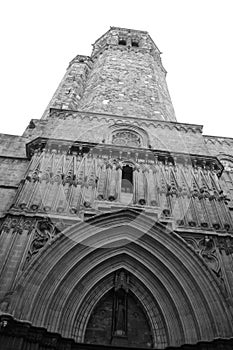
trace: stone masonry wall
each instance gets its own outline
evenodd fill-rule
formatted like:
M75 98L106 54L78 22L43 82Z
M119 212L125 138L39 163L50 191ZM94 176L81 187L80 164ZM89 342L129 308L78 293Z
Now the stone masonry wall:
M86 56L77 55L71 62L67 69L66 73L56 91L44 113L42 119L47 118L49 114L49 110L51 107L56 108L76 110L78 109L83 93L88 72L90 68L88 63L90 59Z
M35 129L27 129L23 135L33 140L37 137L44 137L48 138L90 142L111 144L113 130L124 128L132 128L145 135L146 142L143 147L148 148L173 152L183 152L187 154L199 154L208 155L210 154L207 148L201 133L202 127L198 125L185 124L179 123L172 123L160 121L155 121L135 118L103 115L88 113L80 113L54 111L53 117L48 118L47 120L37 121L37 125Z
M204 139L207 147L209 151L212 155L220 156L222 153L222 155L226 155L233 156L233 139L231 138L222 137L212 136L205 136L204 134Z
M29 162L26 158L26 138L21 137L12 135L0 134L0 217L2 217L10 207L12 203L16 193L17 189L22 178L26 170L28 162Z
M133 116L158 119L175 120L174 111L172 106L165 79L165 73L151 54L143 52L138 52L133 50L129 51L125 49L120 50L117 46L117 48L107 50L95 60L92 71L89 76L82 100L80 103L80 110Z
M17 188L4 188L0 187L0 217L3 217L5 214L8 209L9 211L9 209L13 202L14 198L16 194Z
M0 186L4 185L7 186L19 186L19 184L27 168L29 162L27 159L11 158L1 158L0 156Z
M27 139L23 137L14 135L2 134L0 134L0 155L3 156L22 157L26 157L26 150L25 145L27 141Z
M25 171L29 162L27 159L20 159L5 157L0 157L0 217L4 215L7 209L8 210L12 203L16 193L16 191L22 178L23 178Z

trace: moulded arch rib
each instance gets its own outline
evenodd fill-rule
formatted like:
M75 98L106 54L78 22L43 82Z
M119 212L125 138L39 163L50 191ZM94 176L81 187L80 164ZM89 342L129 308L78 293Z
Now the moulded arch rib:
M95 304L90 302L94 293L99 297L110 288L110 277L113 272L122 267L128 271L132 277L134 288L139 284L148 296L152 307L158 310L163 319L170 345L178 345L182 343L194 343L204 338L208 340L215 337L229 336L232 330L230 322L231 318L228 308L217 282L202 260L179 236L149 218L141 212L128 209L121 211L100 215L68 228L40 253L21 277L18 288L15 292L12 301L11 310L16 317L26 319L38 326L45 326L50 330L82 341L89 315ZM152 324L157 318L149 313L147 304L143 302L142 294L137 291L139 299L147 311ZM76 322L78 314L79 323Z

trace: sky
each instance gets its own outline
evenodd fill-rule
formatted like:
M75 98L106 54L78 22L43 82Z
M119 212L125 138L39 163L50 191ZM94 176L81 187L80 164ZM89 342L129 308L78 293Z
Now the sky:
M76 54L91 55L92 44L112 26L143 30L147 30L161 52L163 64L168 73L167 82L178 122L204 125L203 133L209 135L233 137L233 98L232 94L233 72L233 19L233 0L227 0L116 0L5 0L0 3L0 21L1 43L0 66L0 92L1 104L0 133L21 135L32 118L40 118L62 78L69 63Z

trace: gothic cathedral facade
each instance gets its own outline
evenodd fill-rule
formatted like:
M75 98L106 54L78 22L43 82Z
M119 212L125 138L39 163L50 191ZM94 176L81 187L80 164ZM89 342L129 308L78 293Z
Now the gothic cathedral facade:
M233 220L233 139L203 135L201 125L177 122L166 82L166 72L161 61L161 53L147 32L116 27L112 27L94 43L91 56L77 56L70 62L65 75L40 120L32 119L22 136L1 135L0 146L0 348L4 350L50 350L147 348L164 349L233 349Z

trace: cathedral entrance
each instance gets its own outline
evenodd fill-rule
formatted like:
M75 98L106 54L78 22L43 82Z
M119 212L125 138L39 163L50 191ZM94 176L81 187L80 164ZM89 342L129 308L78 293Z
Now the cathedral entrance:
M101 298L93 310L88 323L85 335L84 343L132 347L150 348L153 347L152 333L150 327L147 317L142 305L134 294L127 288L127 276L122 270L116 277L115 286Z

